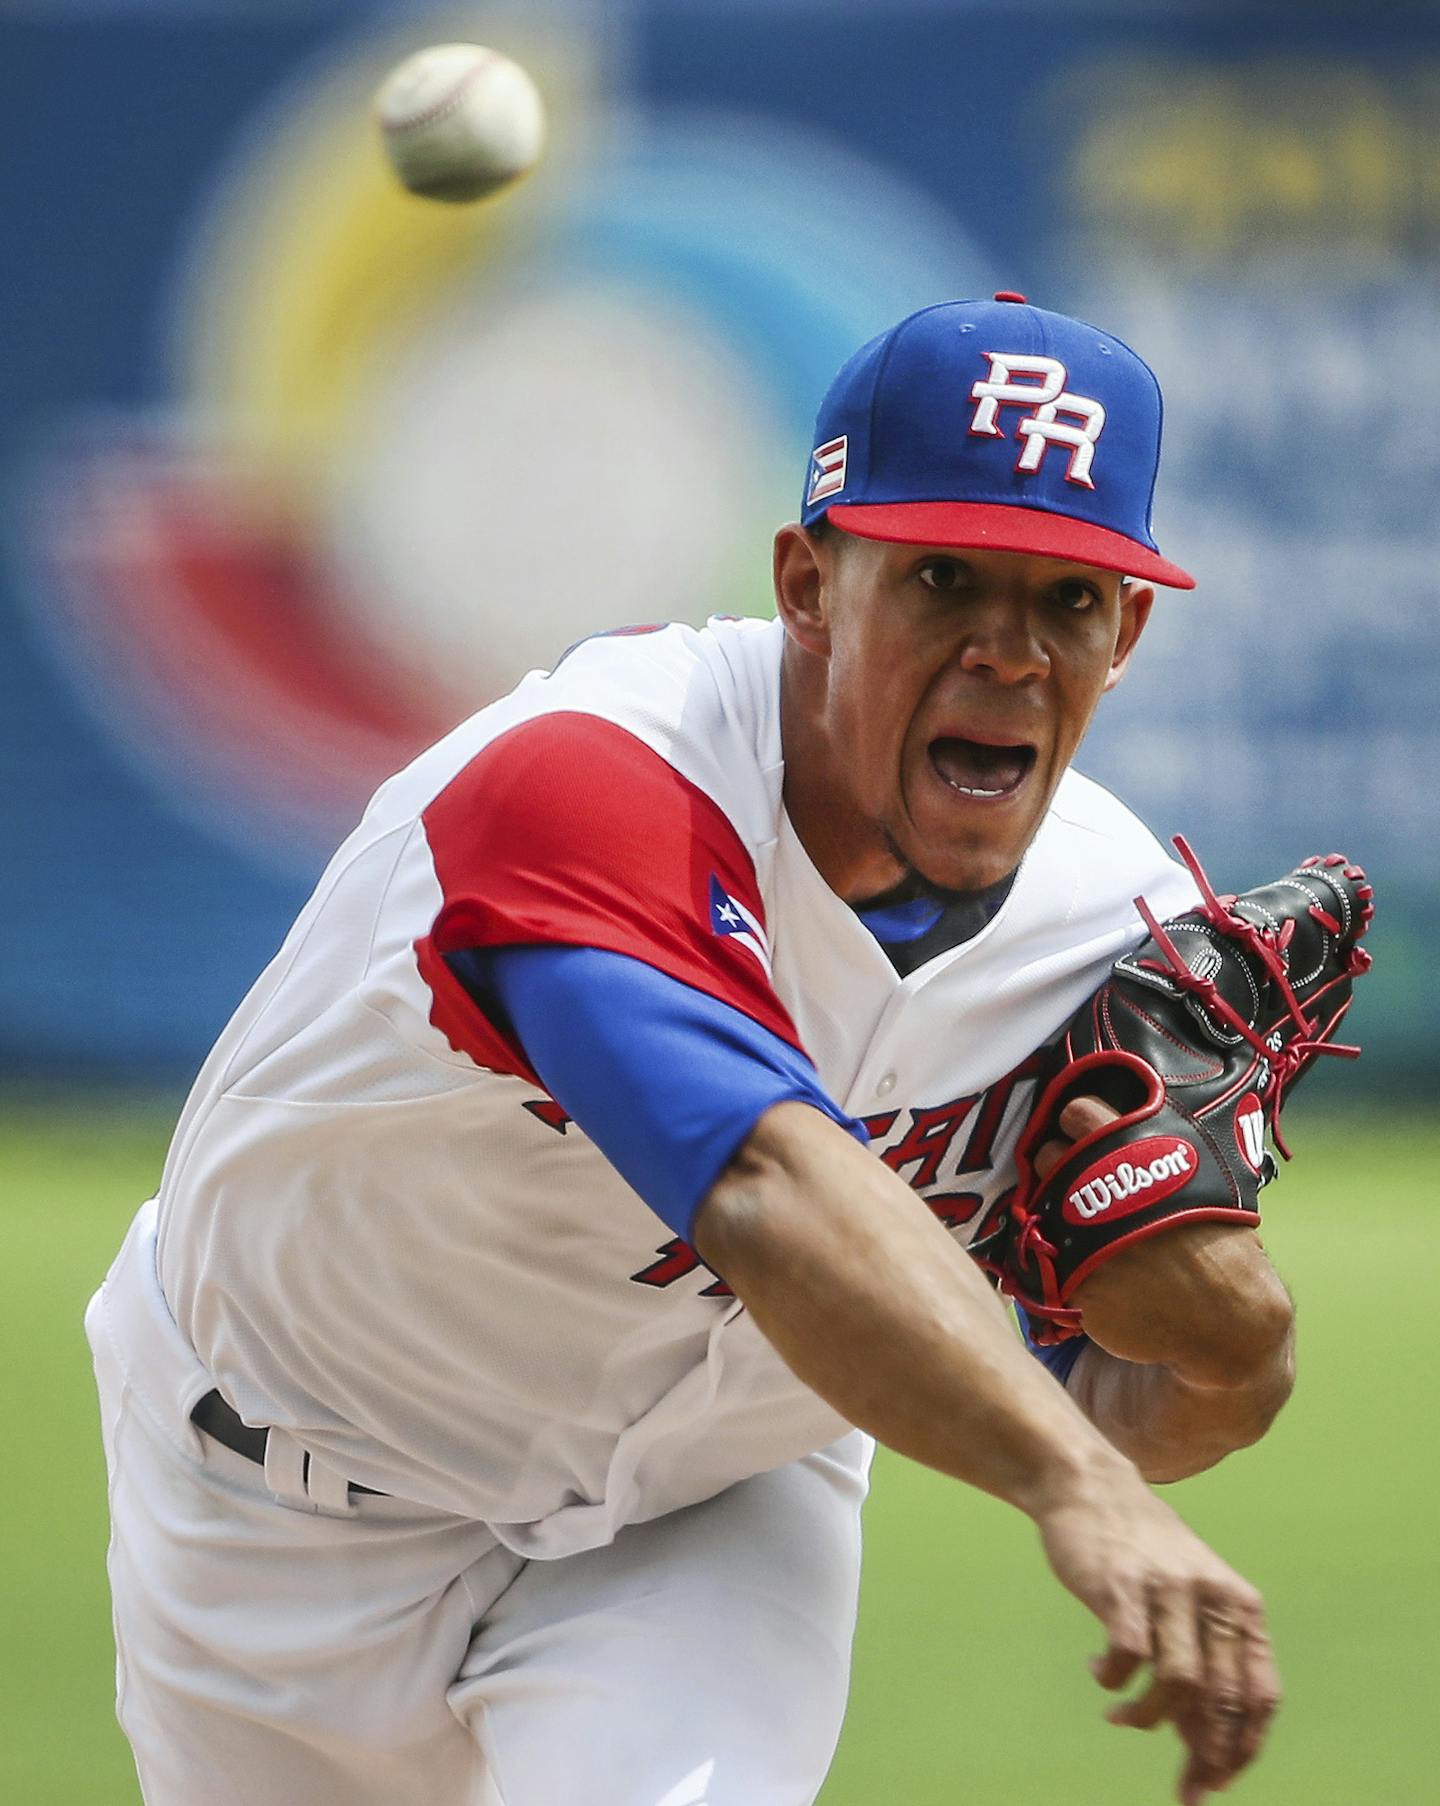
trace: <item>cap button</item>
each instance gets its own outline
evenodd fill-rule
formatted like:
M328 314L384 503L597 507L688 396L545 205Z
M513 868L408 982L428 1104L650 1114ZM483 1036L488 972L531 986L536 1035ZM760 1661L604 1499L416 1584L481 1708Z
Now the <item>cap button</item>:
M1020 304L1027 304L1025 295L1015 291L997 291L993 298L997 302Z

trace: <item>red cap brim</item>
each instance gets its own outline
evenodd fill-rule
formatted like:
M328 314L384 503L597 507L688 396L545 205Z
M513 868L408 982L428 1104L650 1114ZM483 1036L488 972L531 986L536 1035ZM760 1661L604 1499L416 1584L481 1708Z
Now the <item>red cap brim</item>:
M1195 589L1195 578L1137 540L1071 517L1020 506L939 501L831 506L826 516L839 529L860 537L886 542L1014 552L1061 559L1180 589Z

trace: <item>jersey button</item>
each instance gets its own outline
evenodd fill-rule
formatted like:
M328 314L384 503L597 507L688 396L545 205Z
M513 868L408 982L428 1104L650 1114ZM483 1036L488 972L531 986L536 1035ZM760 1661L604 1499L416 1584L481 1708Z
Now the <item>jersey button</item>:
M876 1086L876 1095L880 1097L887 1097L894 1089L897 1082L897 1074L892 1070L884 1073L879 1079Z

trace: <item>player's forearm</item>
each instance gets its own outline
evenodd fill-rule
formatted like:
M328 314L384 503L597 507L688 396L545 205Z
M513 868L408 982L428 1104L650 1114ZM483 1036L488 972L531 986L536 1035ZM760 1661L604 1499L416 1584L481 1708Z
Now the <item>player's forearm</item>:
M1014 1503L1038 1518L1101 1481L1140 1486L1132 1468L1023 1349L984 1278L906 1186L833 1124L803 1104L782 1104L768 1112L710 1194L696 1220L693 1240L706 1261L723 1275L789 1366L844 1417L899 1452Z
M1153 1481L1176 1480L1211 1466L1233 1451L1259 1441L1289 1395L1294 1378L1294 1312L1291 1298L1253 1229L1203 1222L1180 1225L1121 1250L1083 1283L1074 1296L1094 1346L1084 1351L1070 1377L1069 1391L1093 1422Z
M1290 1394L1294 1375L1293 1326L1251 1370L1233 1376L1228 1384L1198 1383L1170 1365L1134 1363L1114 1356L1094 1342L1081 1352L1066 1388L1095 1426L1153 1482L1172 1482L1211 1467L1230 1453L1259 1441Z

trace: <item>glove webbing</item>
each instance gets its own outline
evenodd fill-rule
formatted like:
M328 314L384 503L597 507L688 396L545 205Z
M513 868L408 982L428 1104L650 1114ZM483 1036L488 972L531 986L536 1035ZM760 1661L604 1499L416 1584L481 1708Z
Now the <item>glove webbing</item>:
M1271 1066L1272 1084L1263 1103L1277 1150L1288 1160L1292 1156L1278 1125L1285 1089L1311 1059L1319 1054L1358 1059L1361 1048L1325 1039L1343 1010L1323 1024L1306 1019L1294 992L1283 956L1296 928L1294 919L1287 919L1279 932L1255 925L1235 911L1236 894L1217 895L1189 844L1178 833L1172 841L1202 893L1200 911L1219 932L1236 941L1260 963L1300 1033L1276 1050L1219 993L1213 978L1192 971L1142 897L1134 898L1136 908L1166 961L1140 960L1137 965L1163 974L1179 989L1194 996L1207 1011L1244 1040ZM1300 869L1343 865L1347 879L1364 879L1363 869L1347 864L1342 854L1306 858ZM1373 956L1357 943L1348 950L1346 971L1355 977L1369 970ZM1306 912L1338 940L1342 924L1315 903ZM1366 903L1361 923L1367 925L1373 915L1372 888L1364 884L1357 893Z

